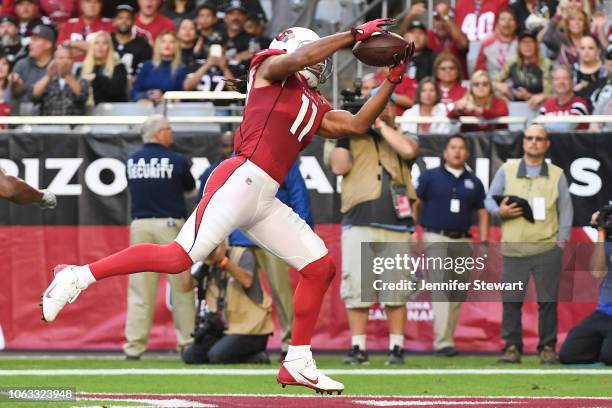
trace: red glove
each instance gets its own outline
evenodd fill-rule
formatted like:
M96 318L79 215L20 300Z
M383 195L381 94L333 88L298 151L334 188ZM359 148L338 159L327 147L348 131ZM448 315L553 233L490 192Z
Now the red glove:
M351 27L351 33L356 41L364 41L372 36L380 34L383 31L385 26L394 25L396 22L396 20L391 18L386 18L382 19L378 19L370 21L356 27Z
M406 46L403 56L396 54L394 58L396 62L389 70L387 78L391 83L398 85L402 81L406 66L412 56L414 52L415 47L413 41Z

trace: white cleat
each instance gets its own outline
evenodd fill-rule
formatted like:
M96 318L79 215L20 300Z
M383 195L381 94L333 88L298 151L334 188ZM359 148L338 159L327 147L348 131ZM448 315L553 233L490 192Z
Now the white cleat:
M321 394L331 394L336 393L339 395L343 392L344 388L343 384L330 378L318 370L314 359L307 357L294 360L281 362L280 370L277 377L277 381L283 388L288 385L303 386L310 388Z
M42 296L42 301L40 305L42 308L42 320L49 322L53 322L66 303L73 303L81 292L83 290L87 288L87 285L80 283L78 277L73 269L76 265L59 265L54 268L54 273L55 277Z

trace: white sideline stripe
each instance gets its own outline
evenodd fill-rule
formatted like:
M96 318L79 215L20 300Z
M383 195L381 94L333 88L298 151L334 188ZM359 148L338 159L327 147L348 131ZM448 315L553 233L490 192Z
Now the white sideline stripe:
M60 375L87 376L159 375L202 375L221 376L225 375L260 376L276 375L279 371L274 369L153 369L55 369L33 370L29 369L21 370L0 370L0 376L37 376ZM527 375L612 375L612 369L397 369L393 370L389 369L323 369L322 371L330 375L506 375L510 374Z
M558 400L573 400L577 399L592 400L610 400L610 397L590 396L504 396L454 395L388 395L366 394L341 394L332 398L335 399L368 398L391 399L401 399L408 400L419 399L423 400L438 399L500 399L531 400L535 399ZM255 398L253 397L266 398L272 397L279 398L311 398L320 399L320 396L312 394L256 394L222 393L218 394L212 393L205 394L199 393L114 393L97 392L81 391L77 393L77 399L87 400L87 395L104 396L125 396L129 397L146 395L148 397L166 397L170 396L183 397L197 397L201 396L218 397L242 397Z

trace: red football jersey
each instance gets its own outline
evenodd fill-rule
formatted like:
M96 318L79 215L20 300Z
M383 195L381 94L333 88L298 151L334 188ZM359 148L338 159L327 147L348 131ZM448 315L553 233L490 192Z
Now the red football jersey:
M565 116L572 116L589 115L589 102L581 97L579 96L574 96L568 103L561 105L556 97L551 98L543 104L540 110L540 115ZM578 128L581 130L587 130L589 127L588 123L581 123Z
M277 81L268 86L257 88L253 86L258 68L267 57L286 53L282 50L265 49L259 52L252 59L248 79L248 88L242 123L236 132L234 144L236 155L244 157L256 164L279 183L283 183L290 169L298 157L300 151L308 145L317 131L325 114L332 109L330 103L317 91L308 87L306 81L298 78L298 74L290 76L283 81Z
M493 32L494 26L497 16L501 10L505 9L508 5L508 0L481 0L480 4L472 0L458 0L456 7L455 20L467 37L470 42L475 41L483 41L487 36Z
M173 32L177 31L172 20L165 16L160 13L150 24L144 24L140 19L140 13L137 13L134 21L134 25L138 33L144 35L151 44L153 45L157 37L160 34L167 31Z
M468 89L459 83L450 88L445 88L438 84L440 91L441 103L445 104L448 112L452 111L454 108L454 103L461 98L466 94Z

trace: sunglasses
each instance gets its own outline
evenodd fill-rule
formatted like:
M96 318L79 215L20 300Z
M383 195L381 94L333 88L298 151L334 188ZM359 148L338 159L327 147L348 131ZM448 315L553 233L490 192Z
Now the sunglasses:
M472 86L477 87L486 87L490 86L489 82L485 82L487 81L483 82L471 82Z
M524 140L525 140L529 142L534 141L538 142L542 142L548 140L548 138L546 137L527 136L526 136L525 135Z

